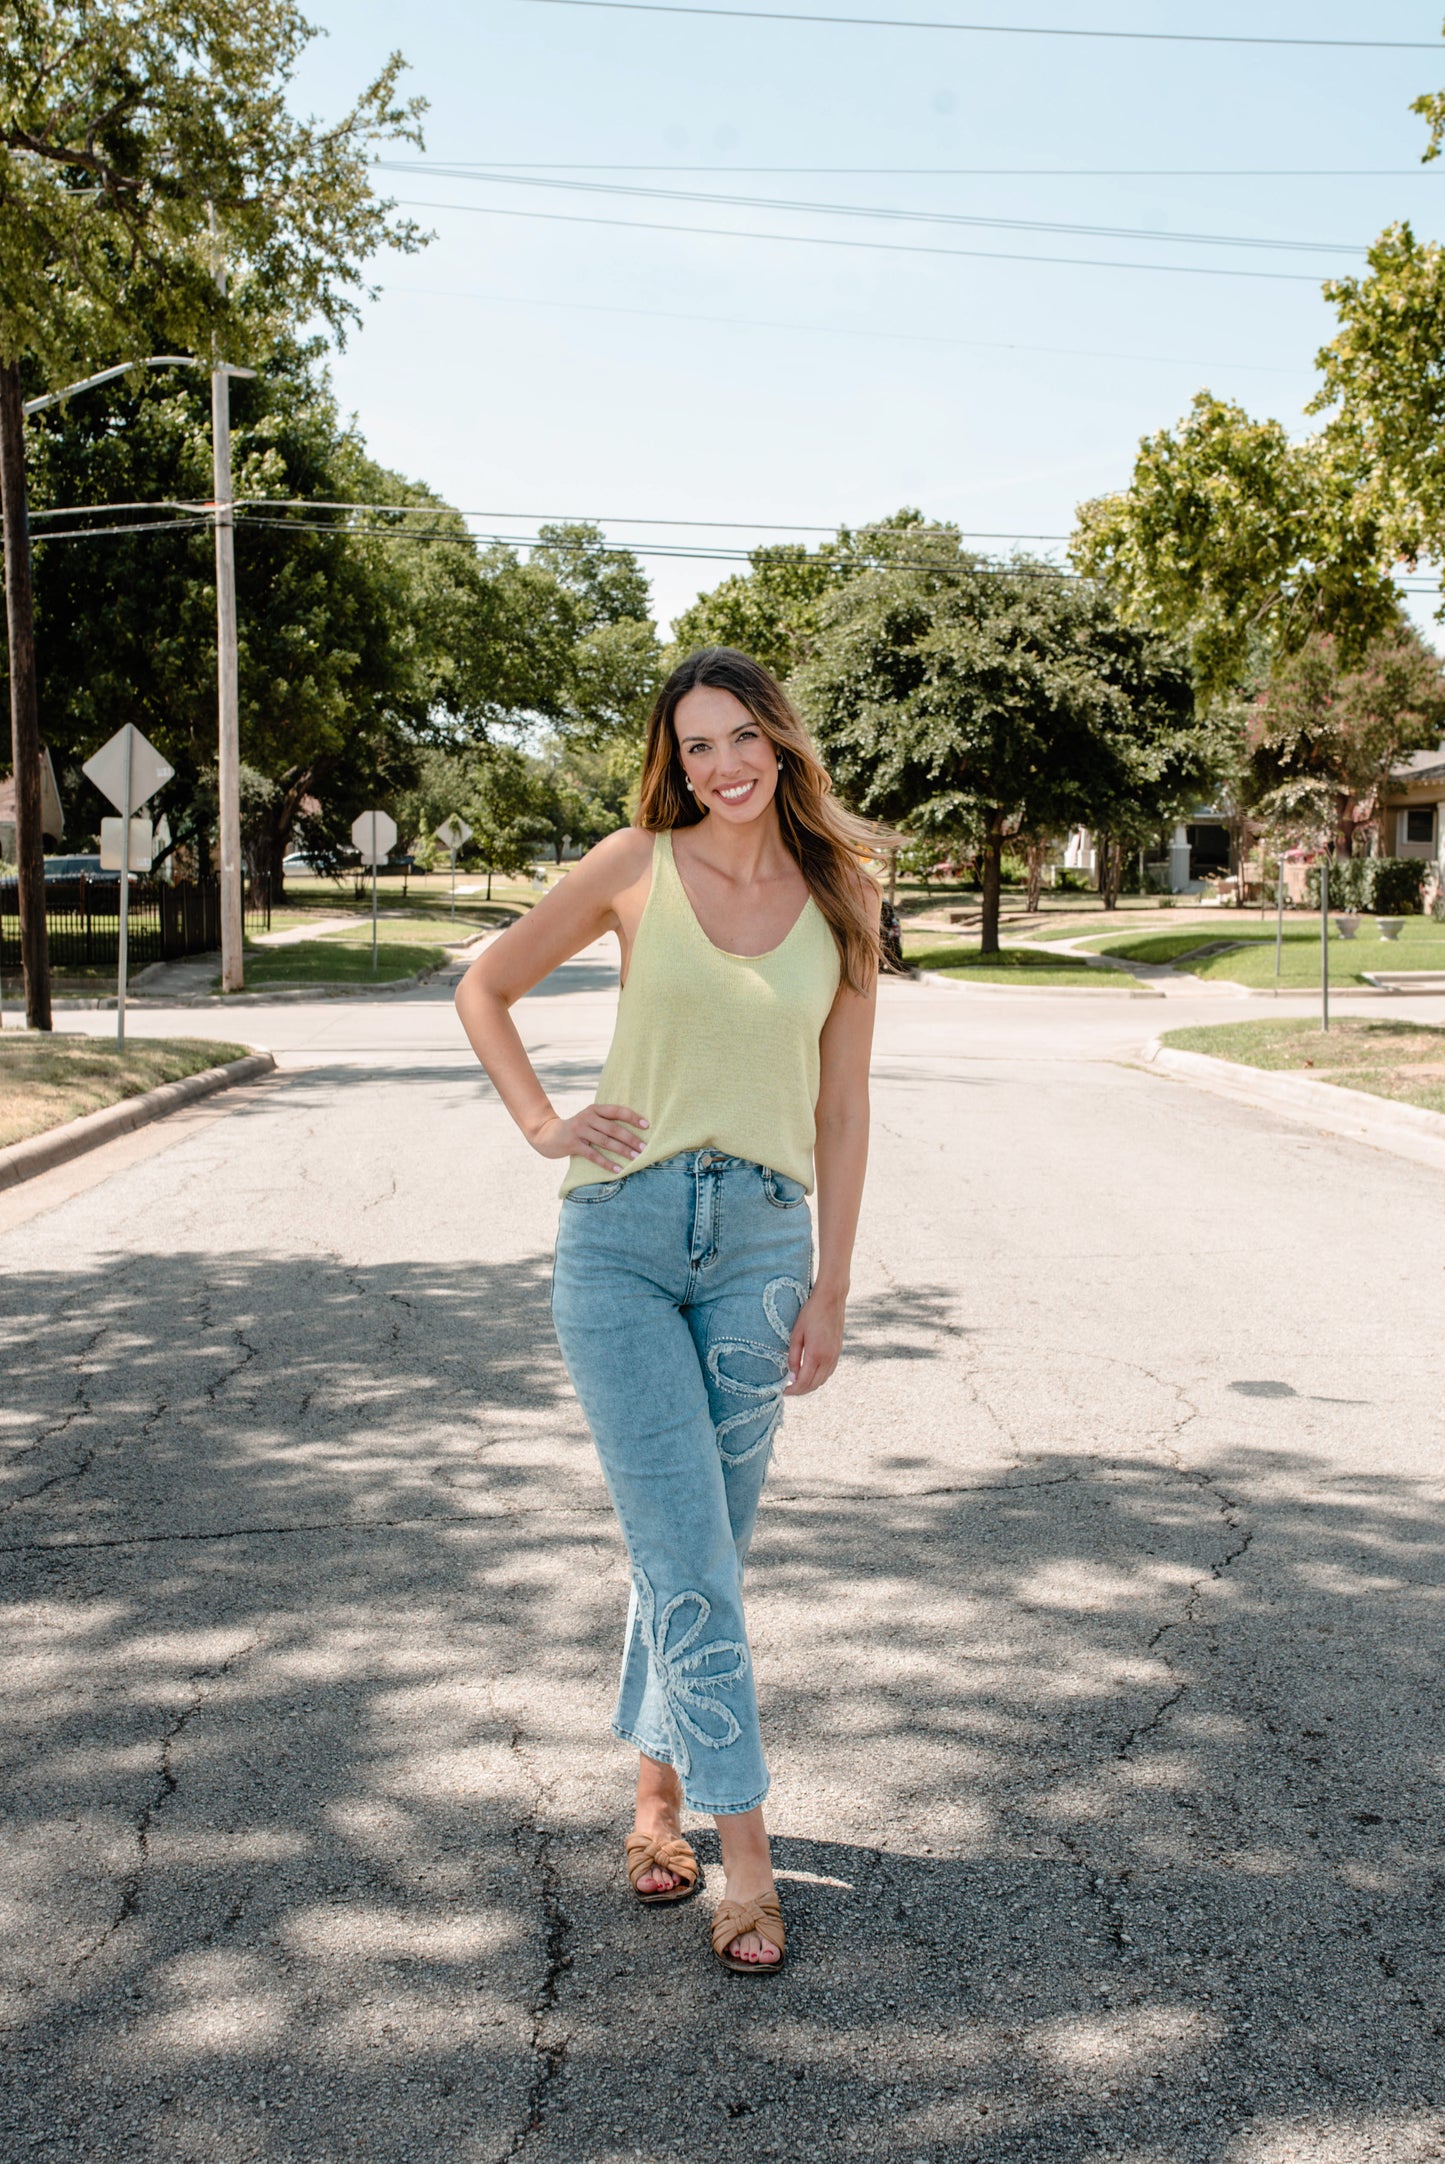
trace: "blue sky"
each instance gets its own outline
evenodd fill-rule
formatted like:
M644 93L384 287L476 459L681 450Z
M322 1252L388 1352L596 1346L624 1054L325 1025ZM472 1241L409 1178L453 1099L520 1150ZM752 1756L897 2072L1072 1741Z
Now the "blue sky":
M384 177L414 212L437 236L422 255L379 262L380 295L333 369L374 454L477 514L477 530L526 536L539 515L593 516L631 545L718 550L880 516L908 502L981 535L1066 535L1080 499L1124 485L1139 435L1175 421L1203 385L1302 431L1315 351L1332 326L1317 280L1359 266L1363 247L1393 217L1439 233L1445 167L1419 168L1425 132L1409 101L1445 83L1439 0L1163 8L1113 0L912 0L890 12L938 20L1432 41L1437 50L1364 52L1097 42L610 12L516 0L311 1L328 34L305 57L295 103L332 115L395 45L411 63L408 85L428 98L426 165L491 164L589 190L419 172ZM944 225L600 193L598 184L1151 232L1149 240ZM727 561L647 555L662 621L727 572ZM817 245L822 238L1013 253L1026 261ZM1187 177L1179 168L1291 168L1296 177ZM750 168L1041 168L1009 172L746 171ZM1250 238L1330 244L1324 253L1241 246ZM1196 266L1186 271L1093 267L1077 259ZM841 11L886 13L880 0L830 0ZM719 227L811 240L732 238ZM1226 247L1184 242L1185 233L1228 237Z

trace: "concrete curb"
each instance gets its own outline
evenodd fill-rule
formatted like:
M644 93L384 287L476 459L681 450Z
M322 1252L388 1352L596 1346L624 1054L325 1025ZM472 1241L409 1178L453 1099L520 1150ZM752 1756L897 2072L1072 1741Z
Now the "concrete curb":
M0 1191L8 1189L196 1101L237 1084L249 1082L275 1070L276 1061L270 1052L258 1051L230 1063L189 1076L103 1108L0 1150Z
M1140 1060L1151 1069L1254 1107L1284 1113L1319 1129L1445 1171L1445 1116L1419 1107L1397 1104L1340 1086L1294 1074L1257 1069L1207 1055L1165 1046L1156 1036L1144 1048Z
M1164 995L1145 986L1125 972L1107 972L1115 980L1107 984L1032 985L1025 983L971 983L936 971L912 971L914 981L980 994L1002 994L1007 997L1023 994L1032 996L1099 997L1160 999Z

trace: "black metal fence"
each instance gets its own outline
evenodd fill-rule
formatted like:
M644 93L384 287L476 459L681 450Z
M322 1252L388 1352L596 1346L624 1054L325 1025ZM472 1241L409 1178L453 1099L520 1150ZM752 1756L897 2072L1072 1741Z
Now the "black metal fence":
M128 963L133 972L153 962L216 950L221 944L219 880L174 884L152 879L131 880L128 919ZM120 878L82 877L45 882L47 932L51 966L57 973L118 965ZM0 882L0 973L19 970L21 958L17 883L12 879ZM246 931L270 929L270 886L248 879L243 885L243 912Z

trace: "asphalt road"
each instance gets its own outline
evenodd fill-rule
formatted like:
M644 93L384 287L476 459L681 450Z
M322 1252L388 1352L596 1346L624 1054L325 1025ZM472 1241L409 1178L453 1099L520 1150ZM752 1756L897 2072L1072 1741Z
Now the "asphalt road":
M0 1572L4 1815L0 1848L0 2158L694 2164L753 2156L940 2164L1112 2157L1138 2164L1405 2164L1445 2156L1441 1457L1445 1175L1130 1068L1127 1053L1190 1004L891 986L882 1001L874 1151L847 1360L829 1391L791 1409L755 1552L751 1617L776 1780L771 1811L793 1957L778 1979L730 1978L709 1959L704 1908L639 1911L621 1877L629 1766L605 1730L626 1591L620 1549L546 1316L556 1173L527 1154L469 1061L444 994L247 1010L239 1031L277 1048L284 1071L0 1197ZM525 1003L528 1040L558 1091L588 1087L610 1026L611 972L588 956ZM238 1033L234 1013L136 1014L138 1028Z

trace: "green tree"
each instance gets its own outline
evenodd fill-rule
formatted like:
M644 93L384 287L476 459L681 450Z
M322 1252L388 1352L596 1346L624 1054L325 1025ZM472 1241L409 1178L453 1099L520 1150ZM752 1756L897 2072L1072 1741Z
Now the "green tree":
M301 122L288 110L287 93L299 55L315 32L291 0L132 0L124 7L87 0L11 0L0 28L0 492L3 496L9 662L27 1015L33 1027L50 1027L39 809L39 740L29 552L22 369L37 388L55 388L108 362L141 358L159 348L238 361L263 359L271 326L318 316L340 335L356 314L362 264L382 245L413 247L421 237L373 192L373 145L399 136L419 144L419 103L397 101L401 58L395 54L337 123Z
M610 547L595 523L543 524L529 559L531 569L552 578L571 628L570 680L564 697L546 710L571 741L596 746L615 736L639 736L661 679L662 654L651 612L649 581L631 551Z
M1332 281L1324 288L1337 313L1340 329L1316 357L1322 383L1308 410L1329 415L1323 439L1336 444L1358 476L1385 554L1413 563L1421 555L1439 557L1445 542L1445 248L1417 240L1407 222L1387 228L1369 251L1367 276Z
M1398 605L1378 521L1361 481L1361 468L1338 435L1294 443L1278 421L1254 421L1240 407L1202 391L1181 426L1143 439L1127 491L1081 505L1070 557L1081 573L1106 582L1120 609L1132 620L1186 644L1199 691L1204 698L1223 695L1240 683L1262 639L1271 651L1296 652L1314 630L1333 629L1357 648L1390 627Z
M1207 740L1195 721L1188 672L1161 640L1122 621L1102 591L1024 557L993 565L963 550L954 528L937 526L914 531L907 556L852 578L825 606L811 656L792 681L805 715L843 793L863 812L949 843L976 844L983 862L982 952L998 952L1002 856L1010 840L1081 823L1117 831L1164 817L1196 791L1207 771Z
M914 536L926 528L921 512L909 507L857 531L842 527L835 538L810 550L803 544L769 544L751 551L749 572L731 575L675 619L669 659L675 661L705 645L731 646L751 655L781 679L787 679L813 649L828 598L851 579L883 562L905 558Z
M532 862L546 814L540 803L536 761L514 746L496 746L470 764L470 785L462 808L464 817L473 830L473 843L487 870L487 899L491 899L493 874L515 874L525 871Z

